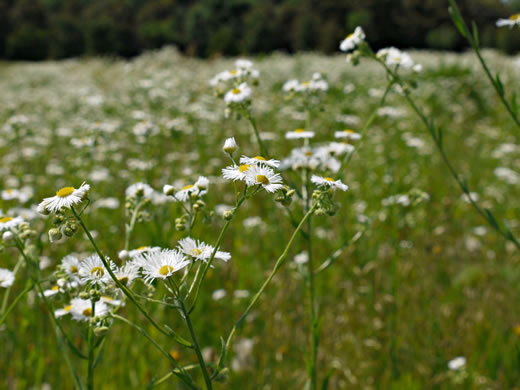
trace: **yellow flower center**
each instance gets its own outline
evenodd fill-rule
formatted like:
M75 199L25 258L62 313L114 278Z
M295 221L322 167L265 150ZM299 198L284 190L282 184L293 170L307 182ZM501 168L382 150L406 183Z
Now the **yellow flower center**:
M71 273L77 273L78 271L77 267L73 266L71 266L70 269Z
M268 178L264 175L257 175L256 177L256 181L264 185L268 185L270 183Z
M53 291L58 291L59 289L60 288L56 285L57 286L54 286L50 289Z
M231 70L230 73L231 75L235 75L239 72L236 70Z
M241 165L239 166L239 170L242 174L243 173L248 170L251 166L252 165L248 164L246 165Z
M352 130L350 129L347 129L343 130L345 133L350 134L354 134L356 133Z
M69 305L65 307L64 308L65 311L70 311L72 307L73 306Z
M164 276L166 276L174 271L174 268L172 266L168 265L164 265L159 269L159 273Z
M194 185L188 185L184 186L181 190L186 190L190 189L194 187Z
M102 267L98 266L91 268L91 275L97 277L102 277L104 275L104 271Z
M12 189L8 189L5 191L9 194L10 194L14 191Z
M347 35L345 39L348 39L354 36L354 33L351 33Z
M87 308L83 310L82 314L87 317L93 316L92 315L92 310L91 308Z
M103 296L101 297L105 300L113 301L113 298L108 296Z
M309 86L310 84L310 82L308 81L302 82L302 85L305 86Z
M336 181L332 178L330 177L329 177L324 177L324 180L332 182Z
M509 17L510 20L513 21L518 21L516 20L520 19L520 13L516 13L518 14L514 14Z
M232 93L236 95L240 93L242 91L238 88L234 88L232 91Z
M254 159L257 160L266 161L266 158L262 156L255 156Z
M308 151L304 153L306 157L307 156L311 156L314 154L310 151Z
M8 217L2 217L4 218L0 218L0 223L5 223L10 221L14 218Z
M198 248L194 248L192 251L192 254L195 256L201 255L202 253L203 252L199 249Z
M138 250L143 250L148 248L148 246L141 246L136 249Z
M301 133L305 132L305 129L299 128L297 129L296 129L293 131L297 133Z
M56 196L63 198L70 196L75 190L75 188L73 187L63 187L65 188L61 188L58 192L57 190Z

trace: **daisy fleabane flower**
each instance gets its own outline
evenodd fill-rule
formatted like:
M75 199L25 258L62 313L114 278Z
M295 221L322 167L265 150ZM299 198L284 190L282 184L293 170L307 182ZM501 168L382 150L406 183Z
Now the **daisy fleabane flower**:
M38 205L38 212L43 214L48 213L55 213L59 211L63 208L71 208L71 206L81 203L85 198L87 196L91 186L84 182L81 186L77 189L73 187L64 187L57 191L55 196L46 198Z
M248 157L244 155L240 158L240 164L247 164L261 166L268 166L272 168L278 168L280 164L280 160L270 159L266 159L266 158L262 156Z
M79 259L72 255L67 255L61 260L61 264L66 274L72 277L78 277L79 273L80 263Z
M179 245L180 251L187 255L192 257L197 260L202 260L206 262L211 256L215 248L201 241L198 241L190 237L188 237L179 241ZM214 257L222 260L227 262L231 257L230 253L217 250Z
M259 166L253 165L245 172L246 176L245 179L246 183L250 186L255 185L260 185L268 192L273 193L279 190L283 187L282 178L280 174L274 172L271 168L264 166Z
M290 131L285 134L285 138L288 139L309 139L314 137L315 133L312 131L307 130L300 128L299 128L292 131Z
M234 137L230 137L232 138L227 138L224 143L223 148L224 153L231 155L238 149L238 146L236 142Z
M162 279L164 280L171 276L178 271L190 264L190 262L181 252L176 249L164 249L158 252L144 253L141 257L140 263L143 269L143 273L145 277L145 282L149 284L156 279Z
M358 27L355 28L354 32L348 35L345 39L340 42L340 46L339 46L341 51L346 52L350 51L354 49L365 40L365 34L362 28L358 26Z
M250 97L251 93L251 89L248 85L248 84L244 82L239 85L226 93L224 97L224 101L227 103L240 103L246 100Z
M122 285L129 286L132 284L133 280L137 278L138 274L139 266L133 262L127 262L124 266L116 267L114 273L117 279Z
M390 47L388 48L384 48L379 50L376 55L379 58L385 61L386 65L391 66L400 66L403 68L414 68L414 62L409 54L398 49L394 47Z
M520 27L520 13L519 13L511 15L508 19L501 19L497 20L496 25L498 27L502 27L507 26L511 28L515 26L515 25L519 25Z
M189 184L185 186L180 190L175 193L175 199L179 201L184 202L188 201L191 195L194 194L200 197L208 193L209 180L203 176L199 176L198 180L193 184Z
M102 285L104 285L110 282L111 278L108 272L101 259L98 255L93 255L81 261L79 265L79 275L82 282L87 283ZM115 268L115 264L110 261L112 260L108 259L109 265L113 270Z
M14 273L8 269L0 268L0 287L7 288L11 286L14 282L15 278Z
M346 129L339 131L335 131L334 135L336 139L337 138L345 139L350 140L358 140L362 137L361 136L360 134L350 129Z
M246 176L245 172L250 168L252 164L242 164L240 165L233 165L222 169L222 175L225 180L234 181L240 180L243 181L245 180Z
M311 182L319 186L332 188L330 189L334 190L339 189L343 191L347 191L349 187L340 180L336 180L332 178L328 177L323 177L315 175L314 174L311 178Z
M19 217L15 217L3 216L5 217L0 217L0 232L2 232L8 230L17 226L24 222L23 218Z
M59 313L58 316L70 313L73 319L77 321L88 321L91 319L92 315L97 316L103 316L107 314L109 310L107 305L101 300L96 302L94 305L94 314L92 311L92 303L90 300L86 300L79 298L75 298L71 300L70 306L63 309L64 313Z

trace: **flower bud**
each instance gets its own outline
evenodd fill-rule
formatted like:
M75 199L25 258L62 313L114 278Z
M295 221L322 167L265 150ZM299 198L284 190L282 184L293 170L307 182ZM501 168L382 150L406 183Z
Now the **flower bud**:
M90 299L89 298L89 294L86 292L81 292L79 295L80 298L84 300Z
M127 250L121 250L118 254L118 255L121 260L125 260L129 258L129 254Z
M167 184L163 186L163 193L168 196L173 196L175 193L175 188L172 186Z
M226 139L223 147L223 151L228 154L231 155L238 149L238 146L233 136L230 138Z
M5 242L9 242L14 239L14 234L12 232L8 231L7 231L3 233L2 238Z
M105 335L108 332L109 328L105 326L102 326L94 328L94 334L98 337Z
M233 210L225 210L223 214L223 218L228 221L232 219L233 217Z
M48 233L50 242L53 243L60 240L62 238L62 234L59 229L55 228L51 228Z

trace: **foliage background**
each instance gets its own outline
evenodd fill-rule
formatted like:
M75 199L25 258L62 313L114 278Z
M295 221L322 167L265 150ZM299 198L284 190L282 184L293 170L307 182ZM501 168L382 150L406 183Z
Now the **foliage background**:
M312 50L331 53L337 50L339 40L357 25L362 25L370 37L375 48L392 45L403 48L462 49L464 43L452 25L447 12L448 1L442 0L194 0L0 0L0 58L30 60L73 57L83 55L116 55L126 57L134 56L147 49L159 48L165 45L175 45L184 53L201 57L255 53L266 53L278 50L289 52ZM495 22L499 17L507 17L518 8L518 1L478 0L460 0L459 4L465 17L476 21L480 27L482 45L496 47L510 53L520 49L520 38L508 29L496 29Z

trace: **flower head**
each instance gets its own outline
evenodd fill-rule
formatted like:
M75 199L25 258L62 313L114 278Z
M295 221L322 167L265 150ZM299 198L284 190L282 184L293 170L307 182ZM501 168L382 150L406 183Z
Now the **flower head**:
M347 191L348 190L348 186L338 179L338 180L328 177L323 177L315 175L314 174L311 178L311 182L317 185L322 187L326 187L330 188L334 190L339 189L343 191Z
M232 155L238 148L238 146L234 138L235 137L231 137L226 139L223 147L223 151L228 154Z
M271 159L266 159L266 158L262 156L248 157L244 155L240 158L240 164L252 165L261 166L268 166L272 168L276 168L280 166L280 162L279 160Z
M251 186L254 185L259 185L268 192L273 193L279 190L283 187L282 182L282 178L280 174L276 173L270 168L266 166L260 166L252 165L245 173L246 177L245 178L246 183Z
M79 269L79 275L82 282L100 285L105 285L111 281L110 274L109 274L101 259L98 255L93 255L80 262ZM108 258L109 265L111 269L115 269L115 264Z
M78 189L71 187L64 187L57 191L55 196L46 198L39 204L38 209L39 211L44 213L47 212L55 213L59 211L63 208L71 208L71 206L81 203L86 197L90 188L89 184L83 183Z
M188 237L179 241L179 248L181 252L197 260L202 260L206 262L211 256L215 248L201 241L198 241L190 237ZM227 252L217 251L214 257L222 260L227 261L231 258L231 254Z
M8 269L0 268L0 287L7 288L11 286L14 283L15 277L14 273Z
M23 218L19 217L13 217L3 216L5 217L0 217L0 232L2 232L8 230L17 226L24 222Z
M515 25L519 25L520 27L520 15L519 13L511 15L508 19L499 19L496 23L497 27L502 27L507 26L511 28L515 26Z
M312 138L316 135L313 131L309 131L304 129L299 128L292 131L290 131L285 134L285 138L288 139L308 139Z
M351 140L358 140L362 137L361 136L360 134L350 129L346 129L339 131L335 131L334 136L336 137L335 138Z
M109 310L106 304L102 300L98 301L94 304L94 313L92 307L92 303L90 300L86 300L78 298L71 299L71 304L63 309L63 313L59 312L58 316L70 313L73 319L77 321L89 321L93 316L103 316L107 314Z
M173 275L176 272L187 266L190 262L182 253L175 249L162 249L161 251L149 253L145 253L139 257L141 258L140 263L143 268L143 273L145 276L145 282L150 283L156 279L166 279Z
M246 100L250 97L251 93L251 89L248 85L248 84L244 82L227 92L224 97L224 101L227 103L240 103Z
M348 35L345 39L340 42L340 46L339 47L341 51L346 52L350 51L354 49L365 40L365 34L362 28L358 26L358 27L355 28L354 32Z

